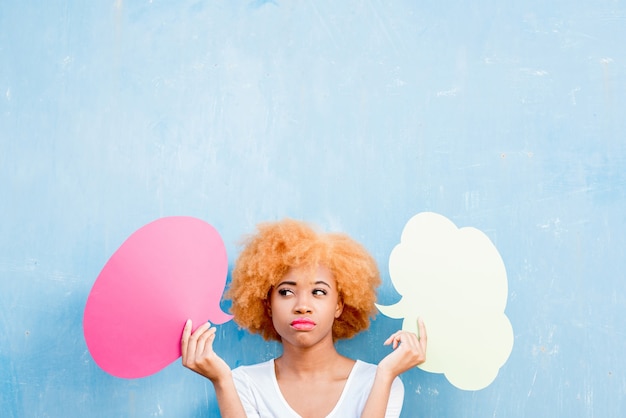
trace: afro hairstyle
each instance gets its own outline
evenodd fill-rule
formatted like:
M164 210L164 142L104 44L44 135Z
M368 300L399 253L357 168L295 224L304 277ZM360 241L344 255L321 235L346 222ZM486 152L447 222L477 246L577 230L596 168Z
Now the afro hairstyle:
M281 337L274 328L269 312L269 296L272 289L286 275L290 268L304 267L312 269L322 265L329 269L336 280L339 297L343 304L343 312L333 323L333 336L334 340L350 338L369 327L370 321L375 315L376 288L380 285L380 275L375 261L364 247L345 234L335 233L319 233L305 222L289 219L280 221L258 224L256 234L248 237L232 271L232 280L226 297L232 300L231 312L234 316L234 321L240 326L260 335L266 340L280 341Z

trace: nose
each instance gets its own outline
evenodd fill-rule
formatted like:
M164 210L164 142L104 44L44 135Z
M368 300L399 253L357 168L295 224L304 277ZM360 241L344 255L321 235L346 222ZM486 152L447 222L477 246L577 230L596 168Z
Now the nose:
M294 312L298 314L307 314L312 313L312 309L311 307L309 295L300 293L297 297L295 302L296 302L294 306Z

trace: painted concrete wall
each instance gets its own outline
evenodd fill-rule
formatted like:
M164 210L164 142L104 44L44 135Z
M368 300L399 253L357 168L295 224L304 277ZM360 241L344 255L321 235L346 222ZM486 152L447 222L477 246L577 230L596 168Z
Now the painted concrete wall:
M163 216L190 215L211 222L224 238L231 265L238 252L238 241L259 222L287 216L309 220L324 228L345 231L363 243L379 262L384 280L378 301L389 306L399 299L387 271L389 257L407 221L418 212L430 211L445 215L459 227L472 226L484 232L499 250L508 274L507 314L514 331L514 349L492 385L477 391L461 391L442 376L417 369L402 375L406 390L404 417L617 417L626 415L626 279L626 3L620 0L499 2L433 1L161 1L26 1L0 2L0 413L1 417L200 417L217 415L211 384L175 363L153 376L130 381L109 376L93 362L82 335L82 316L87 296L102 266L125 239L140 226ZM217 347L232 366L275 356L277 348L241 331L231 322L220 328ZM386 335L400 327L402 321L379 316L368 332L338 345L345 354L376 363L386 352L381 344Z

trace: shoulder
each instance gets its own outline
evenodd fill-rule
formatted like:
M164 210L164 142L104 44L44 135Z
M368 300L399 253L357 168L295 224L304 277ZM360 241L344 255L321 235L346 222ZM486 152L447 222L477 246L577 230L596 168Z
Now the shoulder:
M246 366L240 366L232 370L232 376L236 389L243 401L253 402L254 399L273 399L277 393L277 385L275 377L273 360L265 362Z
M377 371L377 365L366 362L360 360L356 360L356 362L351 373L351 380L357 380L370 385L370 387L372 383ZM402 382L399 377L395 377L393 384L395 386L397 385L402 386Z
M399 417L402 409L404 398L404 386L402 381L398 375L393 381L387 403L387 407L385 417ZM368 389L367 391L368 397L374 381L377 368L376 365L360 361L355 364L355 372L359 373L359 378L368 382Z
M357 359L354 368L355 366L355 372L370 373L375 373L376 371L377 365L360 360Z
M369 363L359 360L357 360L354 367L353 373L356 379L369 382L370 387L375 377L377 369L377 365ZM397 392L404 393L404 386L400 377L396 377L392 384L392 392Z
M271 359L264 362L248 365L243 365L236 367L233 371L237 370L239 371L248 372L252 372L269 369L273 369L274 365L274 359Z
M236 367L232 372L233 380L240 399L248 417L256 417L289 416L288 411L285 411L284 401L281 396L275 376L274 367L274 361L270 360L262 363Z
M377 365L365 362L360 360L356 360L345 387L340 400L332 415L328 415L333 417L360 416L366 404L371 392L377 370ZM404 397L404 388L401 380L397 377L392 384L386 411L386 417L398 417L401 410Z
M274 360L272 359L267 361L260 363L249 365L240 366L232 370L233 377L236 379L249 379L256 380L274 376Z

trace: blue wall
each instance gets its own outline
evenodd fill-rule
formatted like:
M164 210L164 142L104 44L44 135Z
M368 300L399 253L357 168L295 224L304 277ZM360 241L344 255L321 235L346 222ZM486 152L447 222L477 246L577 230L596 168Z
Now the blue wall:
M485 232L500 251L508 272L509 298L506 311L516 335L512 354L491 386L479 391L460 391L440 376L416 370L403 374L406 390L404 417L626 417L626 279L626 4L621 0L496 1L289 1L237 0L63 1L29 2L9 0L0 3L0 412L3 417L200 417L217 413L211 384L175 363L156 375L136 380L115 379L96 367L82 336L82 314L88 293L103 264L133 231L156 218L173 215L196 216L213 224L223 236L232 266L240 238L259 222L290 216L349 233L368 247L379 262L385 280L379 302L390 305L398 298L387 273L388 257L409 217L421 211L441 212L460 227L473 226ZM231 365L262 360L276 354L277 348L236 329L232 322L221 327L217 347ZM376 362L387 352L379 345L401 322L380 316L369 332L339 345L345 354Z

